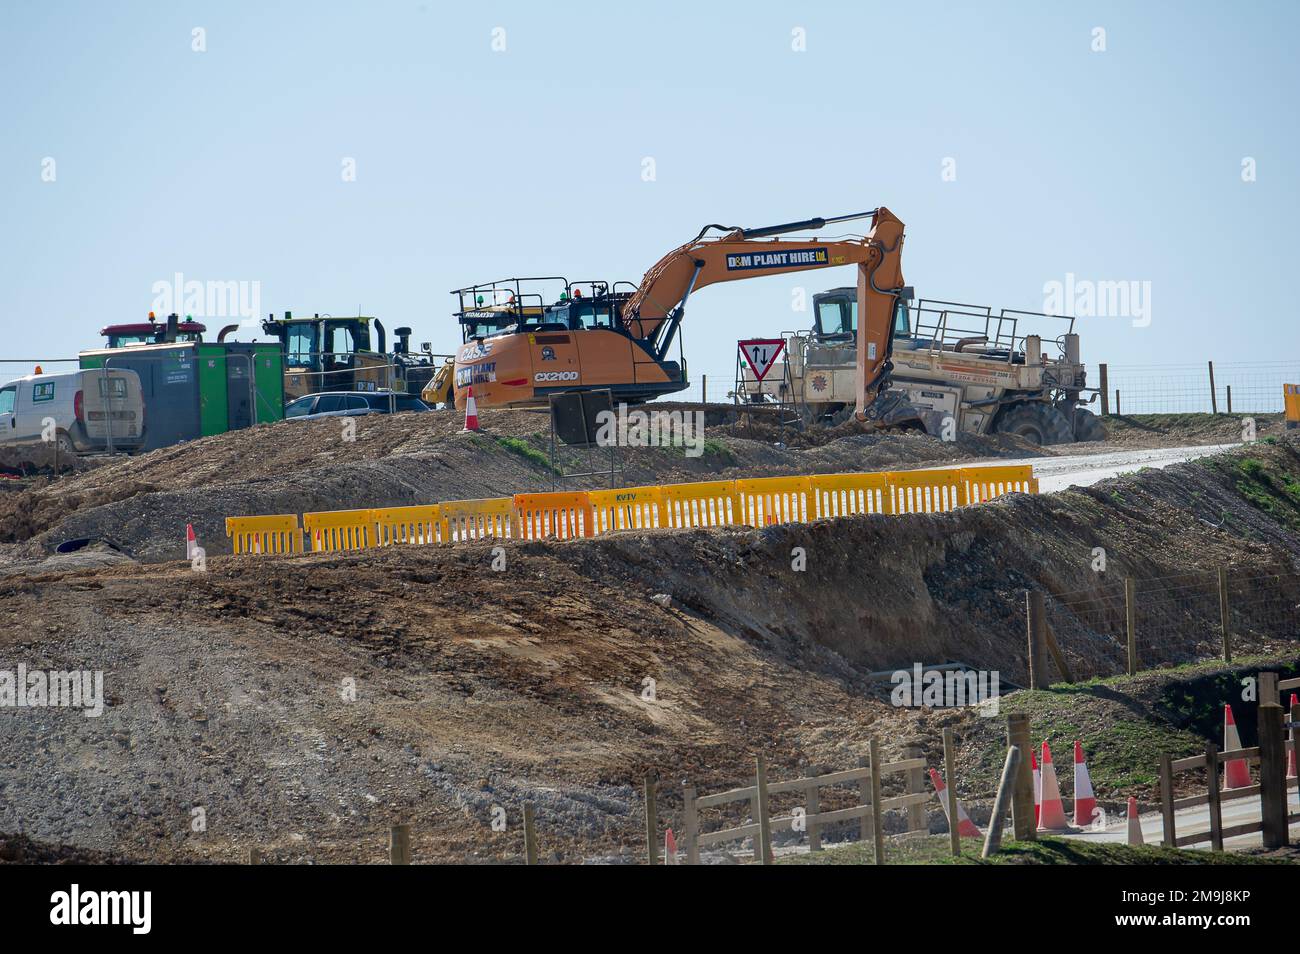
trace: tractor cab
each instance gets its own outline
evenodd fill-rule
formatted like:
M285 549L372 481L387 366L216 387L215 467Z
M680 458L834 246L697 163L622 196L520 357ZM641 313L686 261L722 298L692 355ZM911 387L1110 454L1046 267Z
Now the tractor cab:
M814 337L824 342L845 342L855 340L858 323L857 291L855 287L840 287L814 295ZM900 298L896 304L893 336L897 339L908 339L913 336L907 302Z
M392 389L393 384L392 363L386 352L386 335L383 325L377 318L366 316L343 317L315 314L309 318L295 318L291 312L285 312L283 318L268 317L262 324L263 332L280 341L284 354L286 400L321 391L346 391Z
M158 321L154 312L149 312L147 322L118 324L104 327L100 333L106 340L106 347L111 349L180 342L202 342L206 327L201 323L194 321L188 316L182 322L174 312L163 323Z

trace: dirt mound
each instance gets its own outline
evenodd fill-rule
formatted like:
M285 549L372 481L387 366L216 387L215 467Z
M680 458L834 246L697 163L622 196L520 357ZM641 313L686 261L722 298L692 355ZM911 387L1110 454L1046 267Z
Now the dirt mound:
M283 422L211 437L106 464L91 473L52 481L22 492L0 495L0 543L25 543L0 558L11 562L39 560L63 540L82 538L104 541L137 560L154 561L182 558L185 524L192 524L209 554L230 552L223 523L226 516L409 505L558 489L559 473L578 473L608 466L606 453L562 449L556 466L552 463L548 418L532 410L484 412L482 434L464 434L455 416L437 413ZM742 437L713 437L708 429L697 457L683 447L620 448L616 458L623 486L748 476L900 469L994 456L1022 455L1033 450L1017 440L964 436L949 444L923 434L844 434L827 443L801 449ZM582 490L608 486L607 476L565 479L564 486Z
M1106 547L1112 575L1161 576L1195 567L1300 568L1300 540L1291 529L1290 482L1300 480L1300 448L1284 442L1047 497L1018 497L946 515L860 518L766 529L635 533L561 543L510 544L499 572L489 543L268 559L217 557L202 574L181 565L128 565L12 574L0 596L0 652L32 669L102 669L107 708L99 719L62 709L17 708L0 745L0 830L151 859L234 859L255 842L281 860L380 860L387 824L398 818L412 822L418 860L517 857L521 802L535 802L543 851L561 859L625 856L642 850L637 788L646 771L662 772L665 819L679 810L681 781L713 789L745 779L761 750L779 778L814 767L851 767L875 734L890 759L914 742L936 756L938 724L965 716L895 709L873 671L954 658L1015 677L1023 671L1023 587L1078 591L1092 585L1091 548ZM1232 515L1216 527L1196 516L1206 504ZM190 827L194 807L205 809L207 831ZM496 806L506 809L507 831L491 828ZM1251 648L1295 648L1283 635Z

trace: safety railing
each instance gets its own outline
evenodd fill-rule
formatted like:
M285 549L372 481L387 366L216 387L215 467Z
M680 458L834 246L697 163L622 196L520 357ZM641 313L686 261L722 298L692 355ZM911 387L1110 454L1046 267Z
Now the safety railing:
M232 549L235 554L301 553L303 549L302 531L296 514L246 517L225 518L226 533L232 542Z
M736 526L765 526L860 515L946 513L963 506L985 503L1005 493L1038 494L1038 483L1030 467L991 466L917 471L744 479L580 492L521 494L511 497L450 501L429 505L303 514L301 532L294 515L227 518L227 530L235 553L300 553L304 532L312 551L332 552L381 546L439 544L477 540L518 539L529 540L592 537L618 531Z

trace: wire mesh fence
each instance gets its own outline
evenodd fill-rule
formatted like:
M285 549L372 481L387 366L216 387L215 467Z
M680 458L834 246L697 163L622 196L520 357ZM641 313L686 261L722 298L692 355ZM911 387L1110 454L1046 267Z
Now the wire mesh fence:
M1107 365L1107 385L1111 411L1125 414L1230 412L1235 413L1280 413L1283 409L1283 384L1300 382L1300 362L1293 361L1218 363L1213 364L1213 392L1209 363L1190 365Z
M1266 654L1291 649L1300 641L1300 573L1227 572L1222 587L1218 571L1201 571L1133 581L1130 592L1124 580L1107 580L1090 589L1046 595L1044 611L1048 630L1076 681L1125 673L1129 667L1130 625L1138 670L1165 667L1231 655Z

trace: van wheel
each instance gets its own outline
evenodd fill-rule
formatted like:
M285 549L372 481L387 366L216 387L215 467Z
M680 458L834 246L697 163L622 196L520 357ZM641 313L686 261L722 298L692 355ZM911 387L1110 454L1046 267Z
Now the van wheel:
M61 455L75 455L76 449L69 435L64 432L58 432L55 441L57 452Z
M1035 444L1048 445L1074 442L1074 435L1068 419L1058 408L1044 402L1022 402L1003 409L999 415L995 428L997 432L1015 434Z

